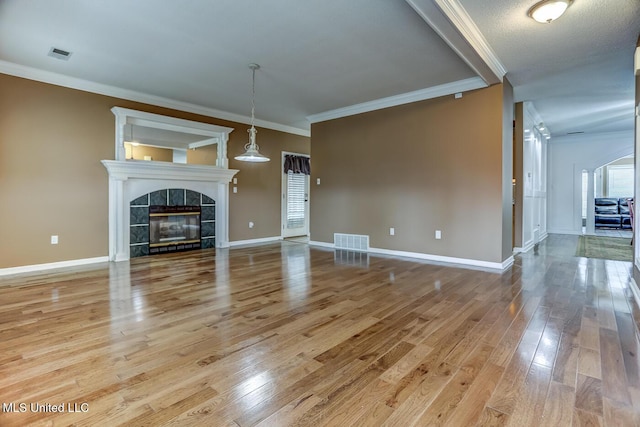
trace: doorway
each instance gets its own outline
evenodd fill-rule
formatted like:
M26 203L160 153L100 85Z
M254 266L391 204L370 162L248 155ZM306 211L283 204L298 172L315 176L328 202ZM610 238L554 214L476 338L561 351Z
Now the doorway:
M305 154L282 152L282 237L287 238L303 236L309 236L309 189L310 157Z

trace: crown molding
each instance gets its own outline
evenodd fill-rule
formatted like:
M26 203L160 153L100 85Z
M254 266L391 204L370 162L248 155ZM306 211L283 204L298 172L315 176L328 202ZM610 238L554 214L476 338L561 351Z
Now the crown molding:
M434 0L437 4L467 41L501 80L507 72L505 68L474 22L463 7L458 0Z
M489 85L502 82L507 71L476 25L458 0L405 0L424 21L430 26L469 67Z
M539 123L544 122L544 121L540 115L535 107L534 103L531 101L523 101L523 104L525 109L530 116L531 118L534 122L534 126L536 126L536 128ZM551 135L551 131L548 126L549 125L545 125L549 134Z
M216 118L246 124L251 124L251 118L246 116L162 97L94 82L61 74L0 60L0 73L78 90L143 103ZM285 125L268 121L256 119L255 126L308 137L310 136L310 130Z
M487 87L487 85L479 76L467 79L402 94L345 107L307 116L307 120L311 123L315 123L382 109L386 108L434 98L453 94Z

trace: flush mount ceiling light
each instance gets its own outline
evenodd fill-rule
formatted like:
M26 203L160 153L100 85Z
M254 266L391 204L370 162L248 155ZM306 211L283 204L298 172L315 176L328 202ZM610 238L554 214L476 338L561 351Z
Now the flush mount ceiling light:
M573 0L544 0L539 2L529 9L528 16L540 23L550 23L560 17L573 2Z
M259 153L259 147L256 143L256 137L257 131L254 126L255 94L255 72L261 67L257 64L253 63L248 65L252 72L252 98L251 121L251 128L248 130L249 134L249 142L244 146L245 152L241 155L235 157L236 160L250 162L266 162L271 160L269 158Z

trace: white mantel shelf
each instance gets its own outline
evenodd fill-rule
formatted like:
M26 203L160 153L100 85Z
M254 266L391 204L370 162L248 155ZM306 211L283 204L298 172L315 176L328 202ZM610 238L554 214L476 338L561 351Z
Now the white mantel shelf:
M191 181L225 183L229 183L238 170L232 169L227 169L214 166L182 164L166 162L159 162L139 160L127 160L123 161L113 160L102 160L103 164L108 171L110 177L115 179L124 181L132 178L137 179L180 180Z

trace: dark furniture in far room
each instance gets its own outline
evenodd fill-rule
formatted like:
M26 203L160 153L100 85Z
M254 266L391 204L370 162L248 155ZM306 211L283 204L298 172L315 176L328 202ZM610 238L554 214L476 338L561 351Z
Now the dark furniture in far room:
M629 198L625 197L626 198L595 198L595 226L598 228L604 228L631 229L631 224L630 213L628 203Z

